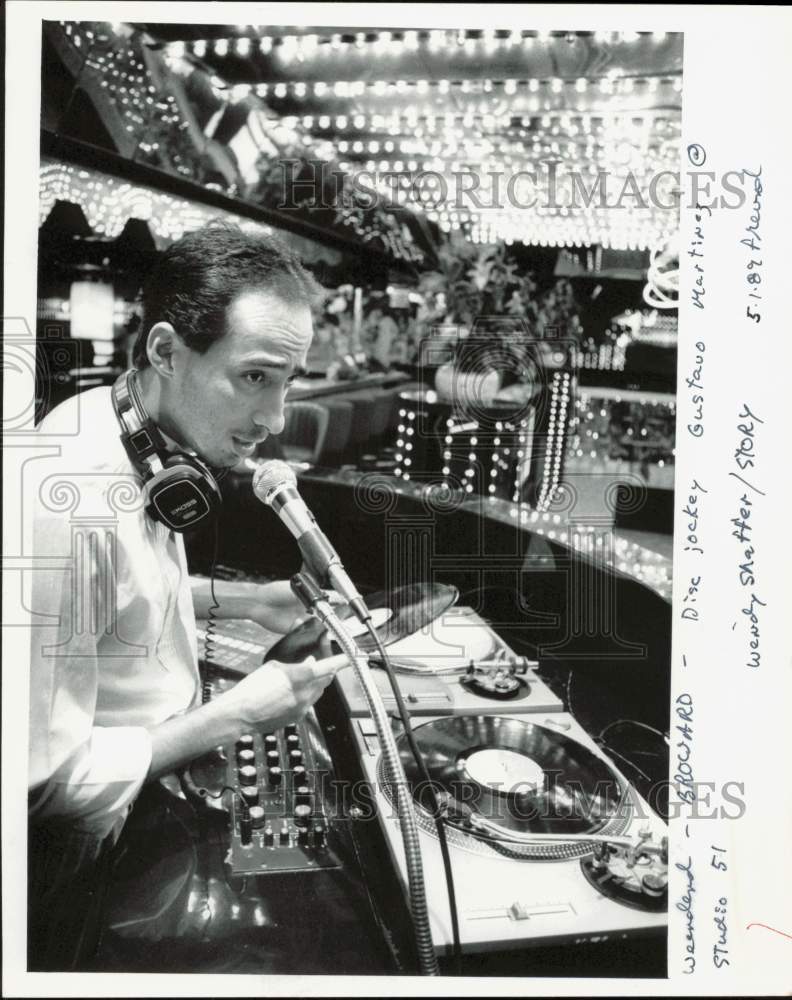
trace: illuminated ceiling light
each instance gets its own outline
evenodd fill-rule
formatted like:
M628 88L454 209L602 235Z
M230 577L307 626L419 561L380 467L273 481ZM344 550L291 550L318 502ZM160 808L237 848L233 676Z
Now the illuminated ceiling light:
M297 39L293 36L284 36L281 40L281 44L278 50L279 57L284 61L289 61L296 57L298 49Z
M362 48L365 42L365 33L361 32L357 32L355 36L355 46L358 48Z
M277 98L285 98L287 93L287 86L283 83L278 83L274 88L274 96Z
M681 92L682 88L682 82L681 78L677 77L673 83L673 88L675 92Z
M578 93L582 93L586 91L588 86L588 81L584 78L578 78L575 84L575 88Z
M622 43L632 43L638 40L640 36L638 32L630 31L621 31L618 36L618 41Z
M306 95L306 84L303 82L298 82L294 84L294 92L295 96L301 98Z
M336 128L343 131L348 127L348 120L346 116L337 116L335 122Z
M330 128L331 121L330 117L326 115L321 115L318 120L318 124L319 128L325 130Z
M193 53L199 58L203 58L206 54L207 44L205 40L198 40L193 43L192 48Z
M652 40L656 43L660 43L666 40L666 32L661 31L657 31L652 33Z
M184 41L177 41L169 44L167 47L168 54L174 58L182 58L185 56L186 48Z
M336 81L333 85L333 92L335 97L348 97L349 85L347 81Z
M366 120L364 115L356 115L353 120L353 124L356 129L361 130L365 128Z
M420 95L424 95L428 92L429 88L429 84L427 80L419 80L416 84L416 92Z
M543 44L545 44L551 41L551 33L548 31L538 31L536 35L537 41Z
M341 48L342 42L342 36L337 33L331 36L330 44L332 49L337 50Z
M440 94L448 94L450 89L450 80L444 79L439 81L438 90Z
M249 37L241 37L236 40L235 45L235 50L237 55L245 57L250 53L251 41Z
M430 51L437 51L446 46L446 36L444 31L438 30L431 30L428 34L428 44Z
M215 39L214 46L214 51L216 55L223 57L227 55L228 51L228 39L223 38Z
M313 116L303 116L302 122L303 128L308 129L312 129L314 121Z
M600 43L606 44L610 42L612 34L612 32L608 31L597 31L594 36L596 41Z
M529 88L530 92L535 93L539 90L539 79L532 78L529 82Z
M418 47L418 32L413 30L405 32L403 40L404 46L408 51L415 51Z
M512 79L504 81L504 94L508 95L512 95L516 93L517 88L516 81Z
M553 78L551 82L551 89L553 93L560 93L563 88L563 81L559 78Z
M314 95L321 97L326 93L328 88L325 82L320 81L313 84L313 89Z

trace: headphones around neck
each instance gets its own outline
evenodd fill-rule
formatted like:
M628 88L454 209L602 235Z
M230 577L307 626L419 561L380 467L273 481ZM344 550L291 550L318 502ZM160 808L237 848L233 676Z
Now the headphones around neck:
M161 432L145 410L139 390L136 369L130 369L118 377L112 388L113 405L121 430L121 441L133 466L142 477L147 500L146 511L152 519L179 533L189 531L203 524L216 513L222 500L218 485L208 467L194 455L168 450Z

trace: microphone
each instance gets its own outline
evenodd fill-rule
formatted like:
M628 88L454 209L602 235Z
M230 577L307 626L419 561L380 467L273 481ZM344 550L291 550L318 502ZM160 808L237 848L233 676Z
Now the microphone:
M345 570L338 555L316 522L297 490L295 473L286 462L274 459L260 464L253 476L253 492L259 500L272 508L297 541L306 562L319 583L324 585L326 580L345 599L361 622L365 623L371 616L361 596Z

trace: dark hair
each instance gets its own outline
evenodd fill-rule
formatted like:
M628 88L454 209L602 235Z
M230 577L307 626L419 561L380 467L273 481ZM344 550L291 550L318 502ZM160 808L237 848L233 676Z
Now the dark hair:
M143 318L133 353L133 364L140 369L149 365L146 348L149 331L158 322L168 322L191 349L203 354L226 333L226 311L233 300L243 291L262 288L275 293L284 299L312 306L321 291L313 276L305 270L296 255L270 235L246 233L234 225L212 223L181 238L165 251L145 280L142 293Z

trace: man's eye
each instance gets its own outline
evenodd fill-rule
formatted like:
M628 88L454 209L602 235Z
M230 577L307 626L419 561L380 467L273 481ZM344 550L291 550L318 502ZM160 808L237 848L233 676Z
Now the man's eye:
M243 375L243 377L250 385L259 385L266 379L266 375L261 372L248 372Z

